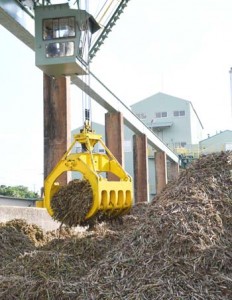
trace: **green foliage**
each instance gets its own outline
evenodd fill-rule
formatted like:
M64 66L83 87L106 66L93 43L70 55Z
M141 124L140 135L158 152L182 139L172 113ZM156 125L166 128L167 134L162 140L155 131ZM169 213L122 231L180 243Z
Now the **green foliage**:
M37 198L40 196L36 193L28 190L28 188L20 185L21 186L10 186L0 185L0 195L13 197L20 198Z

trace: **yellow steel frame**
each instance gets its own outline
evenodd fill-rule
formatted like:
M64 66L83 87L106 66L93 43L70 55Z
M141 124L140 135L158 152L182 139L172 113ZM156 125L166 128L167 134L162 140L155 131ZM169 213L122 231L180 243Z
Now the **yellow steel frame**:
M47 208L50 215L54 215L50 203L53 196L59 189L60 185L55 181L63 172L72 171L77 171L82 173L84 179L88 180L91 185L93 193L93 202L91 207L85 218L86 220L101 212L111 217L121 215L127 213L130 209L133 203L133 185L131 176L128 175L101 139L101 135L96 134L88 129L83 129L83 131L79 134L74 135L74 140L70 147L58 163L45 180L44 187L44 199L42 205L38 204L38 206ZM118 177L118 181L109 181L100 174L103 172L110 172ZM84 146L85 152L77 153L71 153L71 151L76 143L77 142ZM94 146L99 142L105 150L105 154L95 153L93 152Z

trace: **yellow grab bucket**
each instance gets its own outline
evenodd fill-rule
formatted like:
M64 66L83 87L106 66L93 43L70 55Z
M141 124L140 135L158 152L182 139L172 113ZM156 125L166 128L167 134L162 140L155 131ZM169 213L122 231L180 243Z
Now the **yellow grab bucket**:
M100 213L110 218L113 218L127 213L133 205L133 184L131 176L126 173L125 171L113 155L103 142L100 135L84 130L82 133L75 135L73 143L49 175L45 180L43 206L46 207L50 215L54 215L51 206L51 200L56 192L60 189L60 186L56 179L63 173L69 171L76 171L81 173L84 179L88 180L92 188L93 196L93 203L84 220L88 220ZM79 153L71 153L72 149L77 142L81 144L83 151ZM94 148L97 143L100 143L105 153L94 153ZM107 180L103 175L109 173L115 174L116 180L112 181Z

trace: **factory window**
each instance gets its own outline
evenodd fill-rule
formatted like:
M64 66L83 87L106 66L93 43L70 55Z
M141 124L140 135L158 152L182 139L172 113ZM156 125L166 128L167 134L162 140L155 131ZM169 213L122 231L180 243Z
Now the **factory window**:
M167 116L167 112L156 112L155 114L155 118L166 118Z
M75 153L81 153L82 151L82 150L81 146L76 146L75 149Z
M102 149L99 149L99 153L105 153L105 149L104 148L100 148Z
M173 116L176 117L185 116L185 111L183 110L179 110L181 111L175 111L173 112Z
M181 147L185 147L186 146L186 142L180 142L181 146Z
M47 19L43 20L43 38L44 40L57 39L62 38L75 37L75 18L73 17L67 17L63 18Z
M144 113L138 113L136 114L138 118L142 120L145 119L146 119L147 115Z
M179 114L180 112L180 116L185 116L185 111L180 111Z
M179 148L184 147L186 146L186 142L177 142L174 144L175 148Z

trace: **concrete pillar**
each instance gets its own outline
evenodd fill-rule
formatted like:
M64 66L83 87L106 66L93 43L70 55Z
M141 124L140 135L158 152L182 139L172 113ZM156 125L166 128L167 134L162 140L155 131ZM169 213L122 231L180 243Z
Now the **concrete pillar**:
M167 168L166 157L166 153L162 151L158 151L156 152L155 153L155 162L156 180L156 193L159 194L167 184Z
M147 139L145 134L140 134L142 135L134 135L133 138L133 144L134 166L134 192L135 202L144 202L148 201L149 192L148 189L148 166L147 145Z
M170 159L169 172L169 177L168 175L169 180L174 180L178 177L179 173L179 164L171 160Z
M61 77L56 79L44 74L43 80L44 88L44 178L46 178L51 171L67 150L67 149L70 144L70 115L69 78ZM67 173L65 173L60 177L59 181L62 185L67 183Z
M120 164L124 167L124 148L123 150L124 134L123 117L120 112L112 113L109 112L105 114L105 129L106 145L113 154ZM111 174L107 174L109 175L107 176L108 180L116 180L118 179L115 175Z

